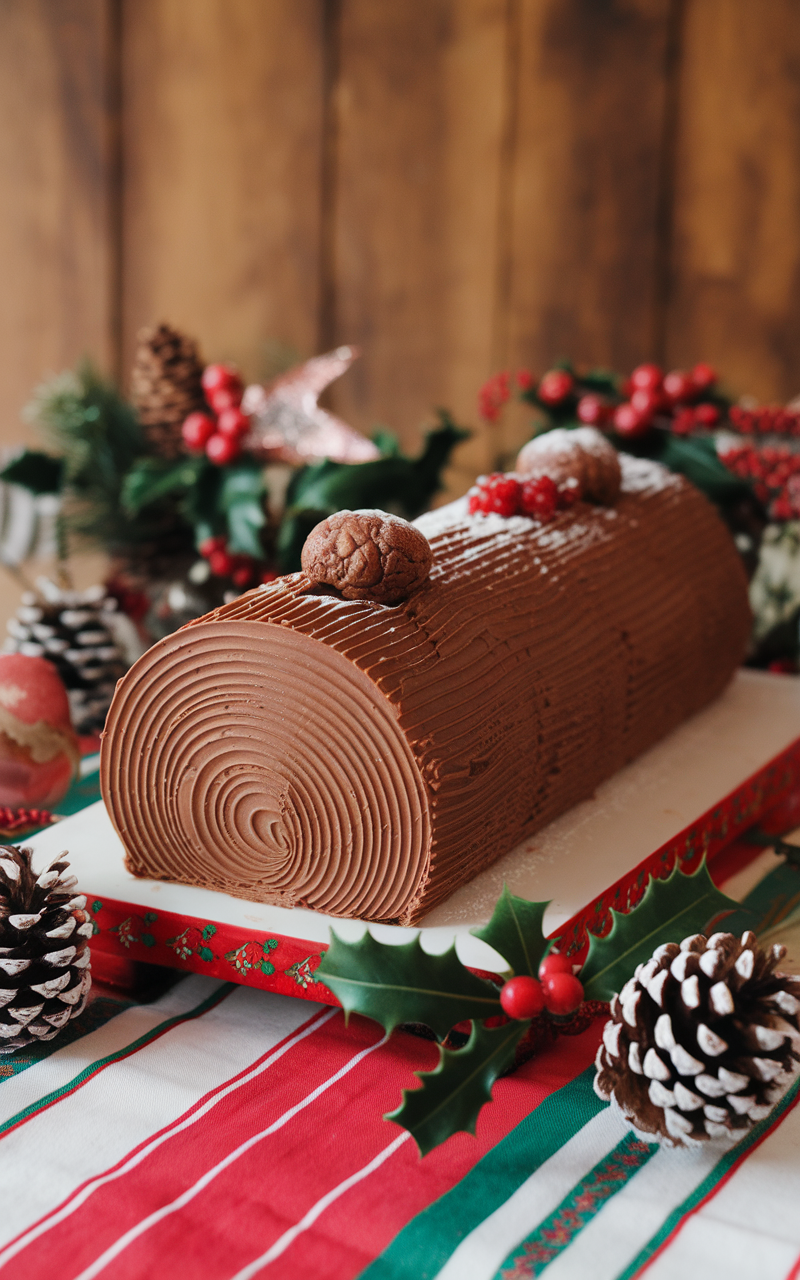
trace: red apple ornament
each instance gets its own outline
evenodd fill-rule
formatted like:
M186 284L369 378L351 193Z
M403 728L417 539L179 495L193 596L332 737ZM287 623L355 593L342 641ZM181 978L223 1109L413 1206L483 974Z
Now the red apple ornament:
M51 808L63 798L78 770L80 758L78 738L72 726L66 689L54 666L44 658L2 653L0 657L0 804L15 808Z

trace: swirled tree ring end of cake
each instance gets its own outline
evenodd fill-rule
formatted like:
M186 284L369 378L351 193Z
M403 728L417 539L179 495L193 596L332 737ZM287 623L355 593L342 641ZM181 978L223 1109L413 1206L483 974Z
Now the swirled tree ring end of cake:
M136 875L204 886L248 899L288 906L299 904L334 915L387 920L401 917L428 874L430 818L426 786L390 703L354 664L327 645L288 627L265 622L231 620L196 624L159 642L144 654L120 683L109 713L101 756L101 788L111 819L125 847L129 869Z

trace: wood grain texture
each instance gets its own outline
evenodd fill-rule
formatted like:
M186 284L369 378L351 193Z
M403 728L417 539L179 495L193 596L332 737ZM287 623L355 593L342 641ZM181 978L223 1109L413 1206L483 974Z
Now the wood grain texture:
M337 410L364 431L380 421L394 428L411 447L434 406L446 403L460 418L475 423L476 390L492 370L492 317L496 265L501 144L504 126L507 8L506 0L409 0L401 5L379 5L370 0L343 0L339 30L340 51L336 96L336 169L334 257L336 340L360 343L364 356L333 393ZM480 432L458 455L457 467L473 476L486 463L486 442Z
M723 371L734 389L771 401L783 401L800 393L800 20L794 0L763 0L756 5L717 0L696 0L688 6L682 42L674 206L674 242L667 335L668 362L678 366L706 358Z
M207 359L233 359L249 379L264 374L265 343L281 342L304 356L315 351L319 297L320 179L322 136L322 7L317 0L125 0L123 34L124 167L124 338L127 368L131 364L136 332L141 325L165 320L197 336Z
M518 93L500 286L497 299L496 365L524 366L541 372L560 356L626 370L650 354L653 342L661 149L664 141L666 72L670 0L518 0Z
M3 304L0 308L0 442L16 443L30 434L18 416L32 389L44 376L72 365L87 352L106 367L112 362L110 317L113 241L110 232L111 124L109 110L109 0L2 0L0 7L0 277L3 283Z

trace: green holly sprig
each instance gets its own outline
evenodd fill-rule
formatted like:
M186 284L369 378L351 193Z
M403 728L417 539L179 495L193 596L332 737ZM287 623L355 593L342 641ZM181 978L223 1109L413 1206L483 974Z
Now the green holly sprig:
M337 995L347 1018L352 1011L379 1022L388 1034L405 1023L426 1025L438 1042L440 1060L434 1070L415 1072L422 1087L404 1091L401 1105L384 1116L410 1132L423 1156L458 1130L474 1134L480 1111L491 1099L493 1082L513 1065L518 1046L531 1027L532 1018L505 1020L499 985L464 967L453 946L443 954L432 955L422 949L419 935L404 945L383 944L368 933L352 944L334 934L314 977ZM659 944L709 929L724 917L744 914L739 905L715 888L704 861L693 875L675 869L666 880L652 879L639 903L625 914L611 910L612 928L603 938L590 934L589 952L579 974L587 1000L609 1001L640 963L645 963ZM488 924L470 931L496 951L506 963L504 978L527 976L536 980L542 961L557 939L544 936L543 919L548 902L531 902L510 892L505 886ZM463 1048L449 1048L446 1042L455 1025L471 1022L470 1036Z

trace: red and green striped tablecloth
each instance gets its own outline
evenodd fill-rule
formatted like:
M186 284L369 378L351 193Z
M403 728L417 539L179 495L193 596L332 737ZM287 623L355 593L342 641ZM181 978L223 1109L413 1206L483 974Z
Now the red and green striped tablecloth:
M175 974L148 1003L99 994L61 1038L0 1062L0 1275L6 1280L132 1280L141 1276L180 1280L305 1280L521 1280L546 1274L549 1280L625 1280L645 1274L652 1280L797 1280L800 1275L800 1113L797 1083L772 1114L735 1147L676 1153L638 1140L592 1092L592 1065L601 1025L560 1040L494 1087L494 1102L481 1113L476 1136L459 1134L421 1160L408 1133L380 1118L436 1059L434 1045L398 1031L387 1041L378 1025L354 1016L347 1027L339 1010L202 976Z

